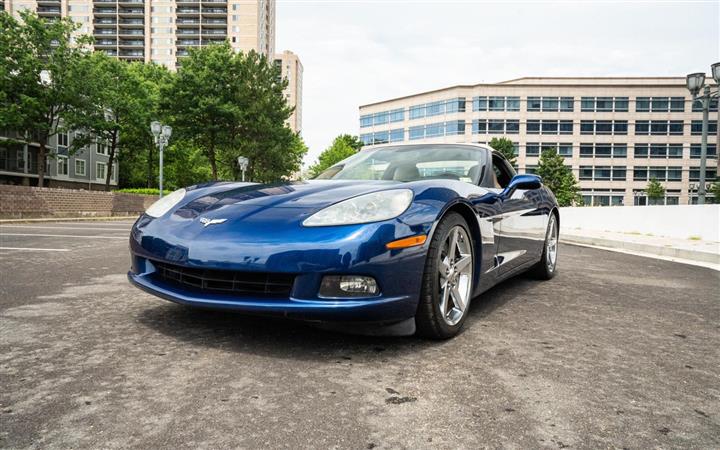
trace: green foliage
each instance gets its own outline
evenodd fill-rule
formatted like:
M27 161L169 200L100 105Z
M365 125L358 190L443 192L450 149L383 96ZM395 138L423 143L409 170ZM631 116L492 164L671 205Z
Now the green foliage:
M233 52L228 43L191 49L189 57L183 60L183 65L171 82L161 89L161 110L168 115L173 126L177 131L176 139L183 139L202 151L210 165L212 178L217 180L219 175L232 176L236 174L236 158L241 155L249 158L248 179L255 181L274 181L297 170L300 161L292 150L295 141L292 132L285 124L293 110L287 106L282 90L288 85L286 80L280 80L279 69L268 63L266 57L253 51L247 54Z
M494 149L500 153L509 161L512 166L516 166L516 156L513 143L510 139L504 137L500 138L495 137L490 141L489 145Z
M543 150L540 157L536 174L542 178L543 184L549 188L554 194L560 206L582 205L582 197L579 192L579 186L570 168L564 164L564 159L557 152L555 148L548 148Z
M659 201L664 199L666 190L658 180L654 177L652 177L649 182L647 187L645 191L649 201L648 204L654 204L663 203Z
M77 71L84 66L83 60L89 56L85 49L91 38L84 36L73 41L70 34L80 26L67 18L50 21L40 18L34 13L22 10L19 21L7 12L0 12L0 129L10 129L19 132L24 140L32 139L39 141L38 164L38 185L44 185L47 140L60 132L61 120L68 114L69 110L86 102L85 87L86 79Z
M118 189L116 192L136 194L145 195L159 195L159 189L155 188L124 188L122 189Z
M355 136L344 134L336 137L331 145L321 153L316 163L309 168L309 173L311 178L315 178L326 169L351 156L362 148L362 142Z
M718 204L720 204L720 180L715 180L710 186L708 190L708 193L712 194L714 198L712 199L713 203Z
M200 148L195 147L187 141L181 141L166 148L164 157L165 159L164 176L167 181L167 185L166 189L171 190L206 182L212 180L212 175L211 170Z

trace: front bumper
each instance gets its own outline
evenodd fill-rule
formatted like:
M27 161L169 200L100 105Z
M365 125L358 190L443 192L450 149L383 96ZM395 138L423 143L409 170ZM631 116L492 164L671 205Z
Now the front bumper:
M351 299L335 300L286 298L240 297L233 298L229 296L178 290L176 286L156 280L149 274L136 274L131 271L127 273L129 281L137 287L155 296L180 304L211 309L229 310L251 314L278 316L308 321L329 322L355 322L394 323L414 316L417 306L417 298L410 295L387 297L376 297L369 299Z

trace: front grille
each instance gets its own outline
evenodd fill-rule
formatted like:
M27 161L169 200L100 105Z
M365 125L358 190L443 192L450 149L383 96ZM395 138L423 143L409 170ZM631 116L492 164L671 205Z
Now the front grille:
M153 277L161 281L180 286L187 289L208 293L222 294L240 296L285 297L289 297L296 275L288 274L257 272L244 272L225 270L203 269L191 268L155 261L151 262L157 268Z

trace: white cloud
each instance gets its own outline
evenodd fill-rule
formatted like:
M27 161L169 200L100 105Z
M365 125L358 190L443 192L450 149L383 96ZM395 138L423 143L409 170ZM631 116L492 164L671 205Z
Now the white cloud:
M500 2L302 1L279 0L277 6L277 51L288 49L298 54L304 66L303 107L303 135L311 150L305 163L312 162L338 133L358 133L358 105L457 84L492 82L527 76L678 76L705 69L720 59L720 3L716 1L696 2Z

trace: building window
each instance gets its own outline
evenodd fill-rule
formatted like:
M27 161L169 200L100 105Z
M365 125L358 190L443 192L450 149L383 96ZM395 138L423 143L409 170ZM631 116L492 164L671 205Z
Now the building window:
M702 120L693 120L691 124L691 135L702 135ZM717 135L717 121L709 121L708 126L708 135Z
M489 97L473 97L473 111L520 111L520 97L516 97L510 96L506 97L502 96L493 96Z
M395 129L390 131L390 142L399 142L404 140L404 129L400 128L402 129Z
M96 179L101 180L105 180L106 176L106 165L105 163L97 162L96 165Z
M465 112L465 98L463 97L447 100L437 101L425 104L411 106L409 109L410 115L410 119L414 119L450 113Z
M57 155L57 172L58 176L67 176L68 174L68 160L67 156Z
M699 167L691 167L689 173L689 181L694 182L698 182L700 178L700 171ZM717 175L717 170L710 168L706 168L706 174L705 178L706 182L711 181L715 179Z
M702 112L703 110L703 105L702 100L695 100L692 105L692 112ZM710 106L709 110L713 112L714 112L718 111L718 99L717 97L712 99L709 106Z
M404 109L400 108L400 109L391 110L389 113L389 121L392 122L396 122L403 121L405 117L404 114Z
M581 97L581 111L586 112L627 112L629 100L628 97Z
M86 161L83 159L75 159L74 164L74 171L76 176L85 176L86 174Z
M519 134L519 120L488 119L490 120L482 119L475 119L473 122L473 126L472 130L473 134Z
M595 134L598 135L627 135L628 124L627 121L621 120L600 120L596 121L590 120L582 120L580 126L580 133L587 135Z
M424 138L424 126L417 126L413 127L409 127L409 139L412 140L420 139Z
M573 122L570 120L528 120L526 123L526 134L548 134L552 135L563 134L572 134L573 130Z
M97 144L96 142L96 153L102 155L109 155L109 150L107 145L103 143L98 142Z
M701 155L701 144L691 144L690 149L690 158L695 159L700 159ZM707 144L707 158L717 158L717 151L716 144Z
M67 132L62 132L57 134L57 138L58 146L68 147L69 143L69 136Z
M372 115L362 115L360 119L360 126L361 128L365 127L369 127L372 126L372 122L373 118Z
M656 120L650 121L644 120L646 121L635 121L635 135L682 135L684 126L683 121L672 120L670 121Z

